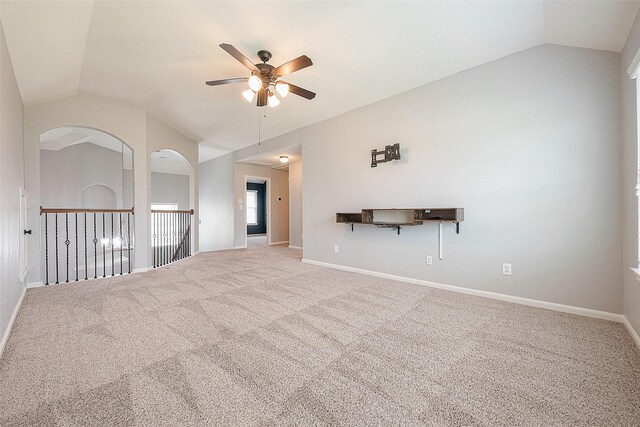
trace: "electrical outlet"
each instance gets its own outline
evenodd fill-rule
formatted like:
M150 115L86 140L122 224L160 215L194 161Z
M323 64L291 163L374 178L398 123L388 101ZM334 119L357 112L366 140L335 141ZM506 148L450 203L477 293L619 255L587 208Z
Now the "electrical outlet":
M432 256L426 256L425 261L427 266L428 265L433 265L433 260Z
M502 274L511 276L512 274L512 265L508 263L503 263L502 268Z
M339 253L339 246L337 245L334 246L334 251L335 253Z

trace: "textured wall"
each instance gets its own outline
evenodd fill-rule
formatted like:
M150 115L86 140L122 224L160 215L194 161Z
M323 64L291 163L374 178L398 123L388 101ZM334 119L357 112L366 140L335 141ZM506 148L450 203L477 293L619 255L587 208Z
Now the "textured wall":
M627 72L631 62L640 48L640 18L637 16L622 54L621 68L623 121L623 186L624 208L624 226L623 230L624 242L624 253L622 267L622 271L624 279L624 313L638 334L640 334L640 283L629 268L638 266L638 201L635 188L638 174L638 145L637 122L638 112L636 96L636 85L639 80L632 80Z
M106 206L82 206L82 190L91 184L102 184L112 189L116 194L116 205L109 208L123 208L123 168L122 153L89 143L84 143L70 146L57 151L40 149L40 177L41 203L43 207L70 208L84 207L91 208ZM131 173L126 175L131 180Z
M453 285L618 313L622 313L622 210L620 110L620 54L551 45L543 45L486 64L268 141L264 148L303 141L304 161L304 258ZM464 207L466 219L458 236L451 225L444 226L444 260L438 260L436 224L405 228L399 237L392 231L361 225L352 233L347 226L335 223L335 212L358 211L363 208L418 207ZM371 149L399 141L404 159L374 168L369 167ZM502 262L513 264L513 276L502 276ZM424 265L426 255L434 256L434 266Z
M203 163L199 165L200 179L199 195L200 207L200 251L209 251L234 248L234 197L235 193L234 184L234 169L233 152Z
M171 174L165 173L151 172L151 196L150 203L178 203L178 209L183 210L191 209L190 202L190 177L186 175Z
M291 162L289 166L289 225L290 229L289 234L289 246L303 247L303 184L302 180L303 160Z
M20 203L19 194L20 188L24 186L23 137L23 102L15 78L2 27L0 23L0 255L0 352L9 333L8 327L10 320L16 308L25 285L20 279L20 240L22 231L20 225Z

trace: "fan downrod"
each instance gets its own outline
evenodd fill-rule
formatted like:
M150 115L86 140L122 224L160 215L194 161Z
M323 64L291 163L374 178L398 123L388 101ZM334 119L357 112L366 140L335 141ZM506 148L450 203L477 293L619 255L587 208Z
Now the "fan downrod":
M263 61L263 63L266 63L271 59L272 55L269 51L265 50L259 50L257 54L261 61Z

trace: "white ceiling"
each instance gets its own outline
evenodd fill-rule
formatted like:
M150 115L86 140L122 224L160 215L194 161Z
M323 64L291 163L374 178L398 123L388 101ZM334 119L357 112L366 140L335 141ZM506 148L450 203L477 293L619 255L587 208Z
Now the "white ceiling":
M192 2L86 1L52 2L2 0L0 14L20 89L26 105L82 91L121 99L141 107L201 144L201 162L259 141L305 126L484 63L546 42L620 52L639 7L638 1L575 1L363 2ZM232 44L257 63L256 51L265 48L273 52L272 65L278 65L305 53L315 64L286 78L293 83L319 93L312 102L290 94L277 109L266 109L267 117L258 125L259 110L241 98L242 84L214 87L204 86L206 80L249 76L248 70L217 46L223 42Z
M191 175L191 168L188 162L179 154L171 150L162 149L151 153L151 172L164 173L183 175Z
M40 136L40 148L46 150L59 150L74 145L87 142L118 152L123 152L123 145L120 140L104 132L89 128L79 127L64 126L47 131ZM132 151L127 148L128 153Z
M291 162L302 160L302 153L301 144L296 144L291 146L268 152L264 152L241 160L238 162L258 166L262 166L285 170L289 169L288 165ZM288 156L289 162L284 164L280 160L280 156Z

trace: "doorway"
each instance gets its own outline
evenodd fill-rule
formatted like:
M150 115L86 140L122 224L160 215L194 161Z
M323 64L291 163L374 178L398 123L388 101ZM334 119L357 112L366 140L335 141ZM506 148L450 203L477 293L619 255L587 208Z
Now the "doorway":
M269 178L249 176L245 176L245 208L246 230L246 244L247 248L254 247L266 246L270 244L270 209L269 202L270 182Z

